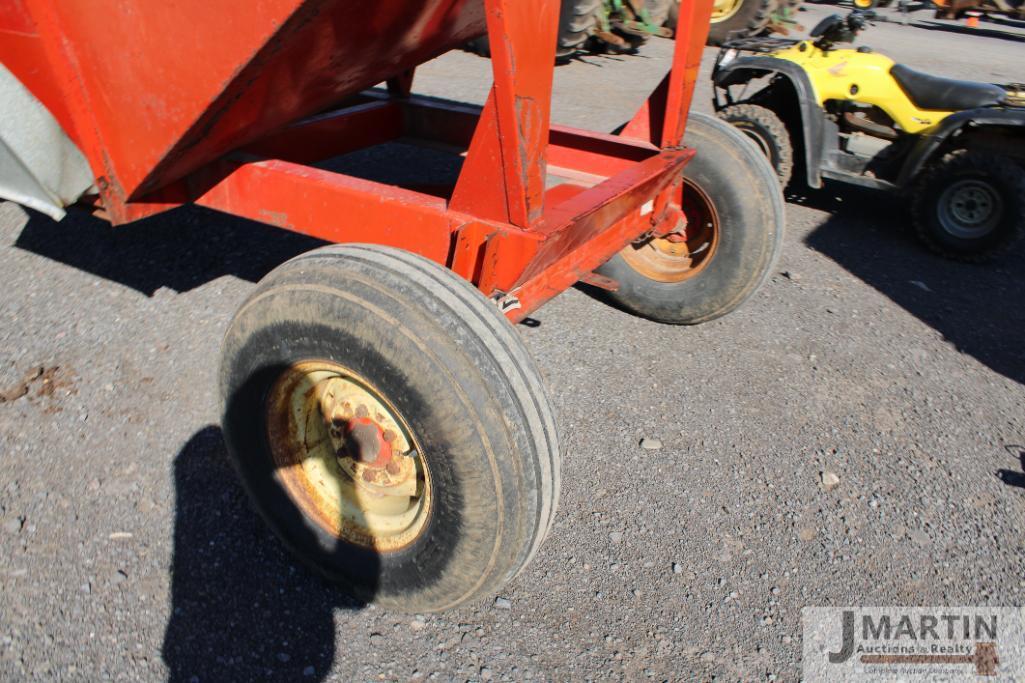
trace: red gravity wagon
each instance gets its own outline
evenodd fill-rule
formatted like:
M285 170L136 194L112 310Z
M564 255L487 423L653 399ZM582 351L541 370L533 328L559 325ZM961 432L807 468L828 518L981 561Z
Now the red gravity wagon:
M222 343L223 435L245 486L269 524L300 558L361 598L414 611L439 610L496 592L531 560L552 524L558 500L561 453L553 411L537 369L513 325L577 282L589 283L623 310L673 325L700 323L732 311L764 282L780 249L783 202L772 171L754 146L729 127L701 114L688 116L713 1L683 0L672 68L633 119L615 136L550 124L559 0L379 0L370 8L351 0L175 0L7 0L0 5L0 195L60 220L67 205L84 205L118 226L190 203L334 242L289 261L268 275L240 307ZM399 187L324 169L326 159L398 140L462 154L460 175L452 187ZM493 83L484 108L415 95L412 88L415 67L486 32L492 51Z

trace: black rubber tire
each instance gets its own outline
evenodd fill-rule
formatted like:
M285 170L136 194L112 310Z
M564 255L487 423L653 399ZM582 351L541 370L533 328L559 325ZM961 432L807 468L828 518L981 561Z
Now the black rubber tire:
M702 190L712 201L720 220L719 247L704 269L689 279L672 283L652 280L639 273L618 253L597 271L619 282L619 291L607 293L608 300L624 310L656 321L673 324L698 324L720 317L736 309L765 282L779 256L785 223L783 195L773 170L753 144L731 126L709 115L693 112L689 115L685 143L698 152L685 168L684 178Z
M671 13L675 6L675 11L678 12L679 0L645 0L644 6L647 13L649 21L655 26L660 27L667 24Z
M665 26L671 29L675 32L678 24L680 0L672 0L669 7L667 18L665 22Z
M743 0L741 7L731 16L720 21L713 21L710 26L708 45L720 45L727 40L755 36L763 32L770 20L771 14L776 6L776 0Z
M733 126L746 135L767 158L775 171L782 187L787 187L790 182L793 170L794 160L793 148L789 134L783 121L770 109L759 105L749 104L733 104L717 112L717 117Z
M465 44L464 49L469 52L476 54L480 56L489 58L491 57L490 44L489 39L487 35L483 35L469 41Z
M560 14L556 52L556 56L562 58L568 57L585 48L589 40L599 26L599 19L603 9L602 0L562 0Z
M1007 251L1025 235L1025 170L1013 160L1005 157L961 149L949 153L924 172L916 184L912 199L912 215L916 234L931 250L950 259L971 262L980 262L994 259ZM995 225L989 232L970 238L953 234L944 226L941 214L945 191L956 183L972 180L980 181L996 192L1001 206Z
M600 15L603 10L602 0L562 0L556 47L556 58L564 59L586 48L589 41L599 26ZM491 57L489 38L486 34L467 42L464 47L468 51L484 57Z
M560 453L553 413L537 368L510 322L471 285L433 262L401 250L369 245L338 245L318 249L287 262L267 276L234 317L224 340L220 380L224 409L222 423L228 450L256 507L287 546L316 571L363 599L407 611L438 611L495 592L529 562L551 526L558 499ZM285 368L306 358L338 362L373 381L417 434L434 486L434 502L424 530L408 547L383 554L340 540L306 517L284 489L273 465L266 429L265 396Z

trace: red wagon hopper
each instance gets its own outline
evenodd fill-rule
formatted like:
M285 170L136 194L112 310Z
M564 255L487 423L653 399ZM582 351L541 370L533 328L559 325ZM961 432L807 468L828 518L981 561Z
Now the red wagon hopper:
M126 0L11 0L0 7L0 195L60 219L69 204L85 204L118 226L189 202L336 243L287 262L265 278L239 309L223 342L221 380L224 437L244 484L271 527L308 565L366 599L410 610L440 610L495 591L527 564L552 524L558 497L561 452L553 412L536 367L512 325L576 282L591 283L621 308L662 322L688 325L717 317L739 306L763 282L779 251L783 204L771 170L750 142L708 116L688 115L711 11L711 0L684 0L671 71L619 135L576 130L549 122L559 4L556 0L379 0L370 11L343 0L264 0L258 3ZM451 187L399 187L324 169L326 159L398 140L453 150L463 156L459 177ZM415 95L415 67L486 32L492 49L493 85L483 108Z

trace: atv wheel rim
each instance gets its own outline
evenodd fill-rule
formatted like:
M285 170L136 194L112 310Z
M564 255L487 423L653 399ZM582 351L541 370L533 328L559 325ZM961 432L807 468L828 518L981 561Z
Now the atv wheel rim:
M964 239L977 239L991 232L999 221L1002 211L1002 201L996 189L988 183L977 179L965 179L952 184L941 194L938 210L939 221L943 229L952 236Z
M697 276L712 260L718 248L720 231L720 223L714 204L704 191L685 180L682 193L682 206L687 219L687 228L683 235L672 234L665 237L648 239L626 247L621 254L626 263L641 275L658 282L675 283Z
M735 15L745 0L715 0L711 17L711 22L714 23L724 21Z
M266 413L269 440L277 478L304 515L334 537L379 552L395 551L408 545L423 532L431 510L432 493L431 478L420 448L405 420L392 405L369 381L341 365L326 361L300 361L282 373L267 398Z

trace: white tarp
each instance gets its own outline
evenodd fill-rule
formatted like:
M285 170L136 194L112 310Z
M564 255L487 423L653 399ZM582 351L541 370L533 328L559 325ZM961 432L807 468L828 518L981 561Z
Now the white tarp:
M11 200L60 220L65 214L64 207L74 203L93 183L92 172L83 154L68 137L52 115L6 67L0 64L0 198Z

